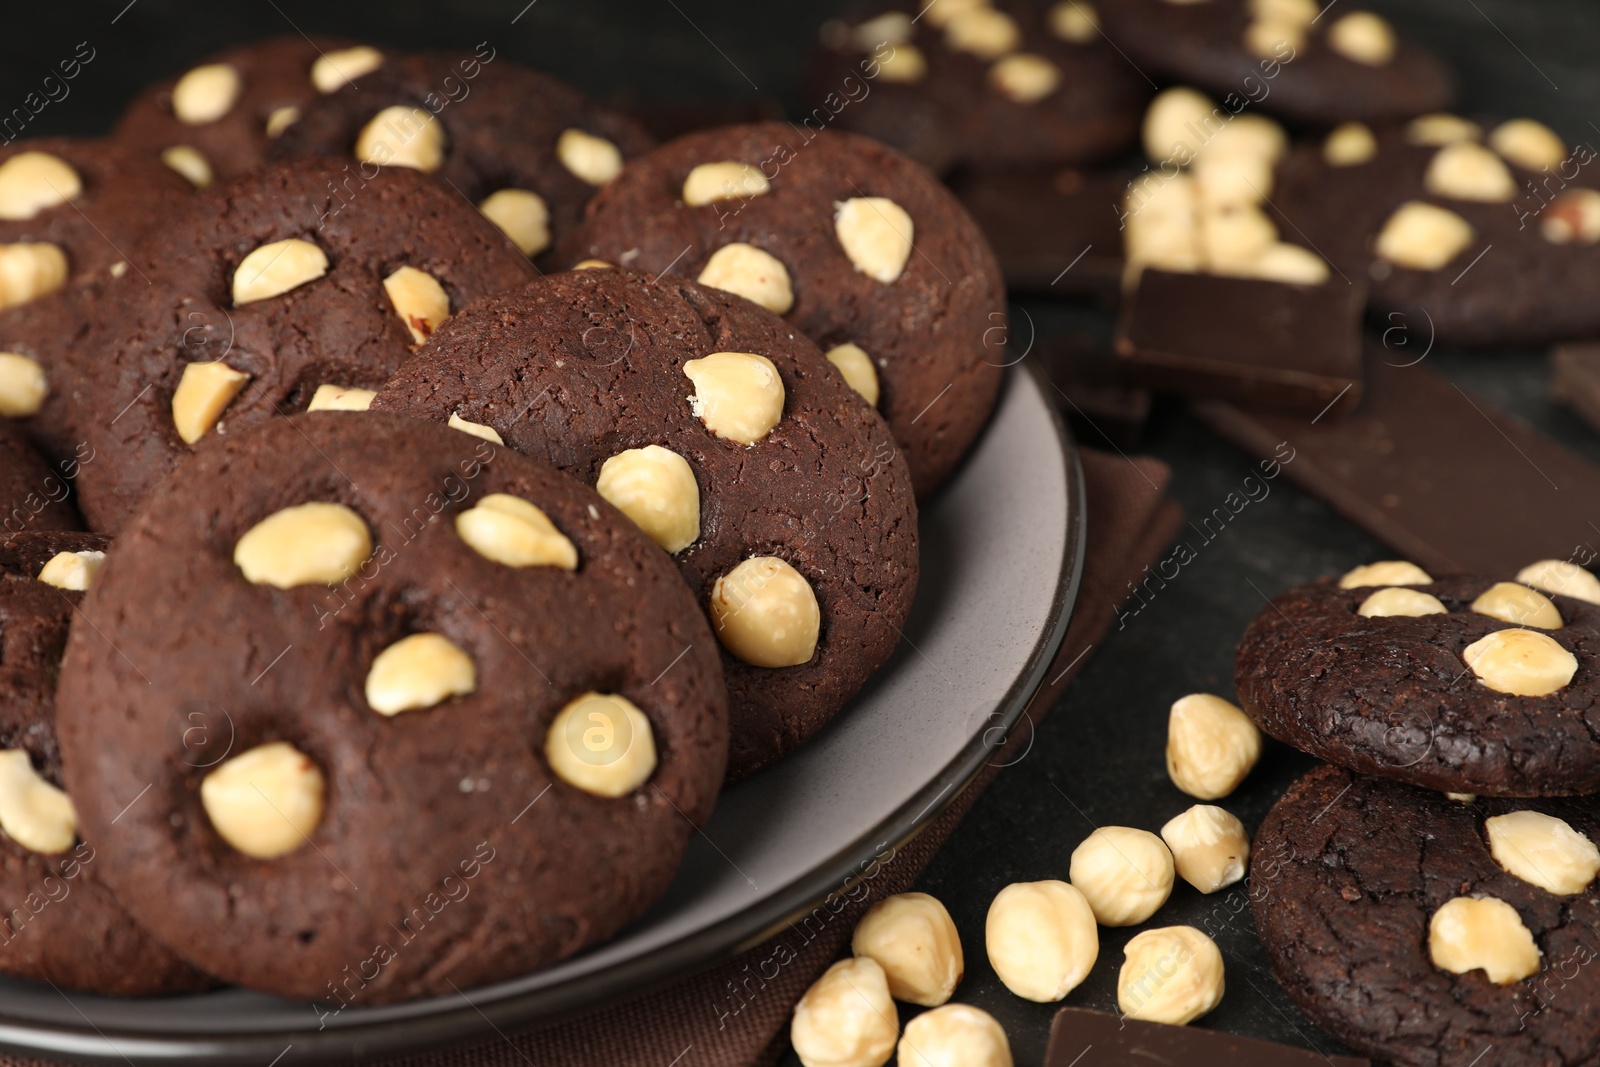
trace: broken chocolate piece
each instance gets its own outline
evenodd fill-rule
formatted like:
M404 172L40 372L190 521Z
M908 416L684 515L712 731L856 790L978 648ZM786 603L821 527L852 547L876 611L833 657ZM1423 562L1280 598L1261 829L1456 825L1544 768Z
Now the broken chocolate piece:
M1130 1064L1205 1066L1210 1065L1272 1067L1369 1067L1369 1061L1358 1057L1334 1055L1194 1027L1135 1020L1117 1014L1070 1007L1059 1010L1055 1017L1045 1062L1048 1067L1126 1067Z
M1137 446L1152 405L1149 391L1128 384L1120 379L1118 361L1107 345L1083 333L1066 336L1038 340L1029 356L1050 381L1054 398L1084 444L1098 447L1107 442L1125 448Z

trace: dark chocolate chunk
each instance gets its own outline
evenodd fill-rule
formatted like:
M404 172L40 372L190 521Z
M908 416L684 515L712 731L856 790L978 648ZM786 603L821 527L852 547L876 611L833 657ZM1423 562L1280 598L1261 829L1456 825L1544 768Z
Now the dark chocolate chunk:
M1109 348L1086 335L1077 334L1037 341L1030 356L1051 383L1059 407L1085 442L1095 446L1107 441L1122 447L1134 447L1139 440L1150 411L1151 397L1147 390L1129 385L1121 379L1117 360Z
M1130 1064L1181 1064L1191 1067L1246 1064L1259 1067L1367 1067L1369 1061L1349 1056L1326 1056L1321 1053L1205 1029L1129 1019L1119 1014L1067 1007L1055 1015L1045 1063L1049 1067L1125 1067Z
M1600 431L1600 344L1590 343L1557 347L1552 355L1551 398L1570 408L1593 427Z

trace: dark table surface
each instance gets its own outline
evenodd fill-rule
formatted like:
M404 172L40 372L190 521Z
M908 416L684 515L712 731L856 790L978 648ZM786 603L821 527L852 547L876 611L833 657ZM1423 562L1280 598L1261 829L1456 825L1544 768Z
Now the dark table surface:
M1137 615L1102 641L1078 681L1041 727L1027 756L999 776L923 877L919 887L946 902L963 936L968 971L957 997L993 1013L1006 1027L1018 1064L1040 1063L1054 1006L1021 1001L1001 987L983 953L983 919L994 893L1011 881L1066 877L1069 853L1096 825L1119 824L1155 829L1193 802L1169 784L1163 762L1167 708L1181 694L1206 690L1230 696L1233 642L1269 596L1292 584L1392 554L1319 502L1280 480L1211 541L1187 531L1196 558ZM103 133L131 93L214 49L255 36L301 31L345 34L403 47L468 47L485 40L507 56L547 69L602 98L646 101L778 99L796 105L802 57L820 20L844 4L817 0L458 0L452 3L279 0L102 0L48 3L7 3L0 47L0 112L19 104L83 40L96 52L68 95L41 110L28 134ZM1370 5L1447 56L1461 75L1461 112L1541 118L1571 140L1600 143L1600 5L1590 0L1374 0ZM1333 1052L1338 1047L1286 1001L1257 943L1241 887L1204 898L1181 881L1156 921L1215 929L1227 964L1227 996L1202 1025ZM1547 361L1538 351L1434 351L1429 364L1598 463L1600 437L1546 397ZM1254 469L1250 460L1204 430L1176 401L1159 401L1142 449L1173 465L1173 495L1193 514L1209 512ZM1271 743L1256 774L1223 804L1253 828L1278 794L1311 761ZM1100 964L1065 1003L1113 1011L1122 946L1135 930L1101 930ZM1024 305L1043 334L1075 329L1109 335L1109 320L1084 308L1033 300ZM1082 443L1110 447L1090 431Z

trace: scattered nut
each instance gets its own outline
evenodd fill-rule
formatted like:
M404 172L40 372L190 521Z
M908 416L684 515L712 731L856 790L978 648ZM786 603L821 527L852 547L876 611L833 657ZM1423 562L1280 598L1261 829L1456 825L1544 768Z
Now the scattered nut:
M577 570L578 552L573 542L558 530L543 510L530 502L510 494L494 493L482 497L475 506L458 514L455 525L458 536L472 549L485 558L509 567L551 566L570 571Z
M575 128L568 128L558 136L556 148L557 156L568 171L590 186L603 186L613 179L624 168L621 150L611 141Z
M307 584L335 585L349 577L371 555L371 539L365 522L352 509L340 504L314 502L283 508L254 525L236 544L233 560L251 584L269 584L284 590Z
M1356 567L1342 576L1338 584L1340 589L1348 589L1383 586L1405 586L1429 584L1434 580L1429 574L1413 563L1406 561L1390 560Z
M1053 93L1060 84L1061 72L1056 65L1044 57L1030 53L1019 52L1007 55L995 62L987 74L990 85L1013 102L1025 105L1034 103Z
M1447 792L1445 794L1446 798L1454 802L1468 804L1476 802L1477 798L1476 794L1469 793Z
M976 6L958 14L945 25L945 42L952 50L968 52L984 59L996 59L1017 48L1021 41L1021 33L1014 19L1002 12L986 6Z
M503 232L525 256L534 256L548 248L551 242L549 212L545 201L536 193L524 189L506 188L494 192L479 205L480 211Z
M1301 246L1275 241L1249 266L1249 276L1292 284L1317 285L1327 282L1330 276L1330 269L1326 261L1314 252Z
M379 165L406 167L428 173L436 172L443 164L445 152L443 129L432 114L424 109L401 105L395 105L383 109L368 122L356 138L355 153L359 160Z
M1444 904L1433 915L1429 925L1429 954L1435 966L1450 973L1463 974L1482 968L1490 981L1504 985L1532 976L1540 969L1541 954L1530 932L1511 905L1494 897L1455 897Z
M1341 167L1359 165L1371 160L1377 153L1377 140L1368 126L1358 122L1346 122L1332 130L1323 143L1323 158L1329 165Z
M691 467L681 455L659 445L649 445L642 448L628 449L607 459L601 467L596 485L599 494L622 512L668 553L677 553L692 544L700 535L700 501L698 487Z
M1540 232L1545 239L1555 244L1569 244L1576 243L1593 244L1600 241L1600 191L1575 187L1558 194L1543 212L1540 219Z
M1320 7L1316 0L1251 0L1248 6L1251 13L1257 18L1274 19L1310 24L1315 21L1320 13Z
M1232 703L1211 694L1192 694L1179 699L1171 706L1166 754L1167 770L1172 781L1183 792L1202 800L1220 799L1233 792L1254 767L1260 756L1262 743L1260 731L1244 712Z
M977 1008L962 1004L951 1004L919 1015L908 1022L898 1050L898 1063L910 1067L1011 1067L1013 1061L1004 1029L991 1015Z
M878 61L880 79L888 83L912 84L918 82L926 75L927 67L926 59L920 49L909 43L896 45L889 55Z
M1061 0L1049 9L1048 24L1051 32L1060 39L1077 44L1089 43L1099 34L1099 22L1097 12L1089 0Z
M1600 849L1588 838L1562 819L1536 811L1525 809L1486 819L1485 826L1491 853L1500 866L1514 876L1559 895L1582 893L1600 873Z
M757 168L745 163L733 161L698 164L689 173L682 186L682 201L689 206L704 206L720 200L735 199L751 199L769 193L770 185L764 174Z
M1009 884L994 898L986 918L986 948L990 963L1003 984L1015 995L1046 1004L1061 1000L1087 977L1098 957L1098 932L1093 911L1080 890L1059 880Z
M1219 949L1209 936L1192 926L1176 926L1143 931L1128 942L1118 980L1118 1006L1129 1018L1180 1025L1187 1024L1215 1009L1224 995L1224 963Z
M1244 37L1244 46L1252 55L1265 59L1275 58L1286 53L1297 53L1304 48L1307 35L1307 23L1294 19L1258 16L1247 25Z
M1544 696L1557 691L1570 683L1577 669L1577 660L1571 653L1547 635L1531 630L1518 628L1494 631L1468 646L1463 652L1463 659L1480 681L1497 692L1520 696Z
M66 161L55 155L38 151L23 151L12 156L0 165L0 220L26 220L34 218L41 212L75 199L82 192L82 184L78 174Z
M323 817L326 780L312 759L286 742L271 742L251 749L224 762L201 781L200 798L209 819L220 836L235 849L256 859L271 859L289 853L307 842Z
M1199 215L1202 250L1208 266L1217 273L1235 273L1251 267L1278 241L1278 229L1257 206L1239 203L1219 210L1203 210Z
M986 7L991 0L924 0L917 18L927 20L930 25L942 28L961 15L974 9Z
M34 415L41 409L49 391L47 379L42 367L38 362L24 355L8 352L0 352L0 416L8 418L24 418Z
M891 199L880 197L851 198L835 205L835 232L841 246L856 270L884 284L892 283L901 276L914 245L914 226L910 215Z
M406 637L386 648L375 657L365 682L365 697L369 706L380 714L391 717L402 712L433 707L453 697L471 694L476 688L476 670L473 660L466 652L443 636L432 633L417 633Z
M1448 113L1433 113L1418 117L1406 125L1407 140L1416 145L1441 146L1459 142L1479 139L1482 135L1482 129L1478 124Z
M329 268L328 256L316 245L303 239L288 239L260 246L246 256L235 270L232 285L233 302L238 306L275 297L326 275Z
M1202 893L1209 894L1242 880L1246 872L1250 851L1249 839L1240 820L1222 808L1210 805L1195 805L1169 821L1161 829L1160 836L1170 850L1177 874Z
M193 445L213 429L226 409L251 379L250 374L233 369L221 361L187 363L172 399L171 406L174 426L180 438L187 444Z
M1203 150L1192 168L1198 198L1209 210L1238 205L1256 205L1271 195L1274 181L1273 164L1269 158L1243 153L1221 153Z
M500 435L492 426L464 419L457 413L452 413L447 422L447 426L491 442L498 445L504 445L504 441Z
M820 608L810 583L790 563L772 556L758 556L744 561L716 580L709 596L709 614L720 642L737 658L755 666L774 668L796 666L809 662L815 653L820 631Z
M311 66L311 79L314 86L322 94L331 94L364 75L381 67L384 61L384 54L369 46L360 45L324 53Z
M208 160L202 152L190 145L180 144L163 149L160 154L161 162L190 182L192 186L198 189L209 187L214 182L214 172Z
M1424 179L1427 190L1437 196L1480 202L1509 202L1515 195L1516 183L1505 163L1494 152L1474 142L1466 141L1441 147L1431 160Z
M893 1056L899 1034L898 1017L881 967L870 958L856 957L834 963L806 992L795 1007L790 1032L791 1044L804 1067L882 1067Z
M615 269L613 265L606 261L594 258L588 258L580 261L571 268L573 271L586 270L608 270Z
M1225 120L1220 108L1207 96L1191 88L1175 87L1159 93L1148 107L1142 123L1142 140L1146 155L1155 163L1162 163L1173 159L1185 165L1193 161L1207 142Z
M308 406L307 411L367 411L377 394L371 390L327 384L322 384L317 389Z
M1471 611L1518 625L1547 630L1560 629L1564 624L1560 611L1548 598L1524 585L1510 582L1498 582L1473 601Z
M910 14L902 11L890 11L857 24L849 33L850 39L859 50L870 52L885 44L895 46L905 44L911 40L914 32L914 23Z
M1284 128L1273 120L1260 115L1240 114L1232 118L1215 130L1199 149L1199 157L1243 157L1274 164L1287 153L1288 135Z
M769 358L751 353L718 352L684 363L683 372L694 384L695 392L688 400L693 412L715 436L744 445L753 445L764 438L781 421L786 397L783 380Z
M545 753L553 772L566 783L593 795L616 798L628 795L648 781L657 766L657 754L650 720L634 703L619 695L588 692L567 703L553 719L545 740Z
M1070 863L1070 883L1084 895L1098 923L1105 926L1131 926L1145 921L1167 901L1174 883L1174 863L1172 855L1161 839L1148 831L1118 826L1105 826L1097 829L1073 851Z
M56 291L65 284L68 273L68 261L65 252L55 244L43 242L0 244L0 309L16 306Z
M46 780L34 770L29 753L21 749L0 750L0 828L16 843L34 853L49 855L65 852L72 847L77 837L77 817L71 801L64 792Z
M1376 251L1380 257L1396 265L1417 270L1438 270L1452 260L1475 239L1475 231L1467 221L1453 212L1419 201L1408 201L1393 213L1384 225L1376 241Z
M896 1000L929 1008L947 1003L964 974L964 955L957 930L947 910L935 897L922 893L900 893L879 901L861 919L853 932L852 954L872 958L881 966L887 978L890 995Z
M118 260L111 265L108 270L112 278L120 278L125 274L129 266L127 260Z
M770 254L747 243L735 242L718 249L710 258L696 279L700 284L734 293L762 306L779 315L786 314L794 305L794 296L789 274L783 263Z
M1517 581L1552 594L1562 595L1600 605L1600 578L1572 562L1555 560L1544 560L1533 563L1519 571L1516 577Z
M286 105L273 109L269 114L265 124L265 131L268 137L274 139L280 136L300 118L300 108Z
M1131 189L1125 201L1126 221L1125 248L1131 274L1146 265L1172 271L1195 271L1201 267L1200 237L1193 180L1187 175L1180 175L1164 181L1148 181Z
M1568 149L1561 137L1548 127L1532 119L1520 118L1502 123L1489 133L1488 140L1490 147L1512 163L1525 169L1536 171L1558 166L1567 158Z
M450 316L450 300L440 283L429 273L404 265L385 278L383 284L392 305L411 334L414 343L419 345L427 341L435 330Z
M1415 589L1404 587L1386 587L1378 590L1366 598L1358 608L1358 614L1365 617L1391 617L1395 616L1416 617L1434 614L1445 614L1449 611L1438 598Z
M1332 50L1356 62L1370 66L1381 66L1390 62L1395 54L1397 43L1395 35L1389 24L1375 13L1357 11L1346 15L1334 21L1327 31L1327 43Z
M62 589L76 591L87 591L96 579L105 559L105 553L100 551L61 551L48 560L37 576L37 580Z
M853 342L835 346L827 351L826 357L841 373L850 387L875 407L880 397L880 386L876 370L870 358L864 350Z
M232 109L242 89L242 81L237 70L229 64L208 64L191 69L175 83L171 93L171 104L174 115L183 123L189 125L204 125L220 119Z

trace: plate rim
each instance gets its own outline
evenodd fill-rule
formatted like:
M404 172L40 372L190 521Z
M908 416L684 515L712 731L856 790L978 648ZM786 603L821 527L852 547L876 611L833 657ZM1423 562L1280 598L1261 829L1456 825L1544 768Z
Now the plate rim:
M1077 442L1034 370L1024 367L1005 377L1002 388L1019 388L1025 381L1037 392L1064 457L1069 511L1065 542L1050 611L1050 623L1029 654L1026 666L996 705L997 723L976 734L938 774L870 831L846 843L795 883L706 929L562 985L510 995L493 1002L475 1002L463 993L461 1006L404 1018L316 1031L248 1031L225 1035L174 1032L157 1036L139 1031L86 1029L14 1019L0 1011L0 1048L100 1063L170 1061L259 1064L294 1048L299 1062L319 1062L406 1052L423 1052L490 1027L528 1030L536 1023L548 1025L635 998L767 940L773 932L861 880L858 870L875 849L899 849L919 834L964 793L1042 690L1045 674L1066 638L1080 589L1086 546L1085 488Z

